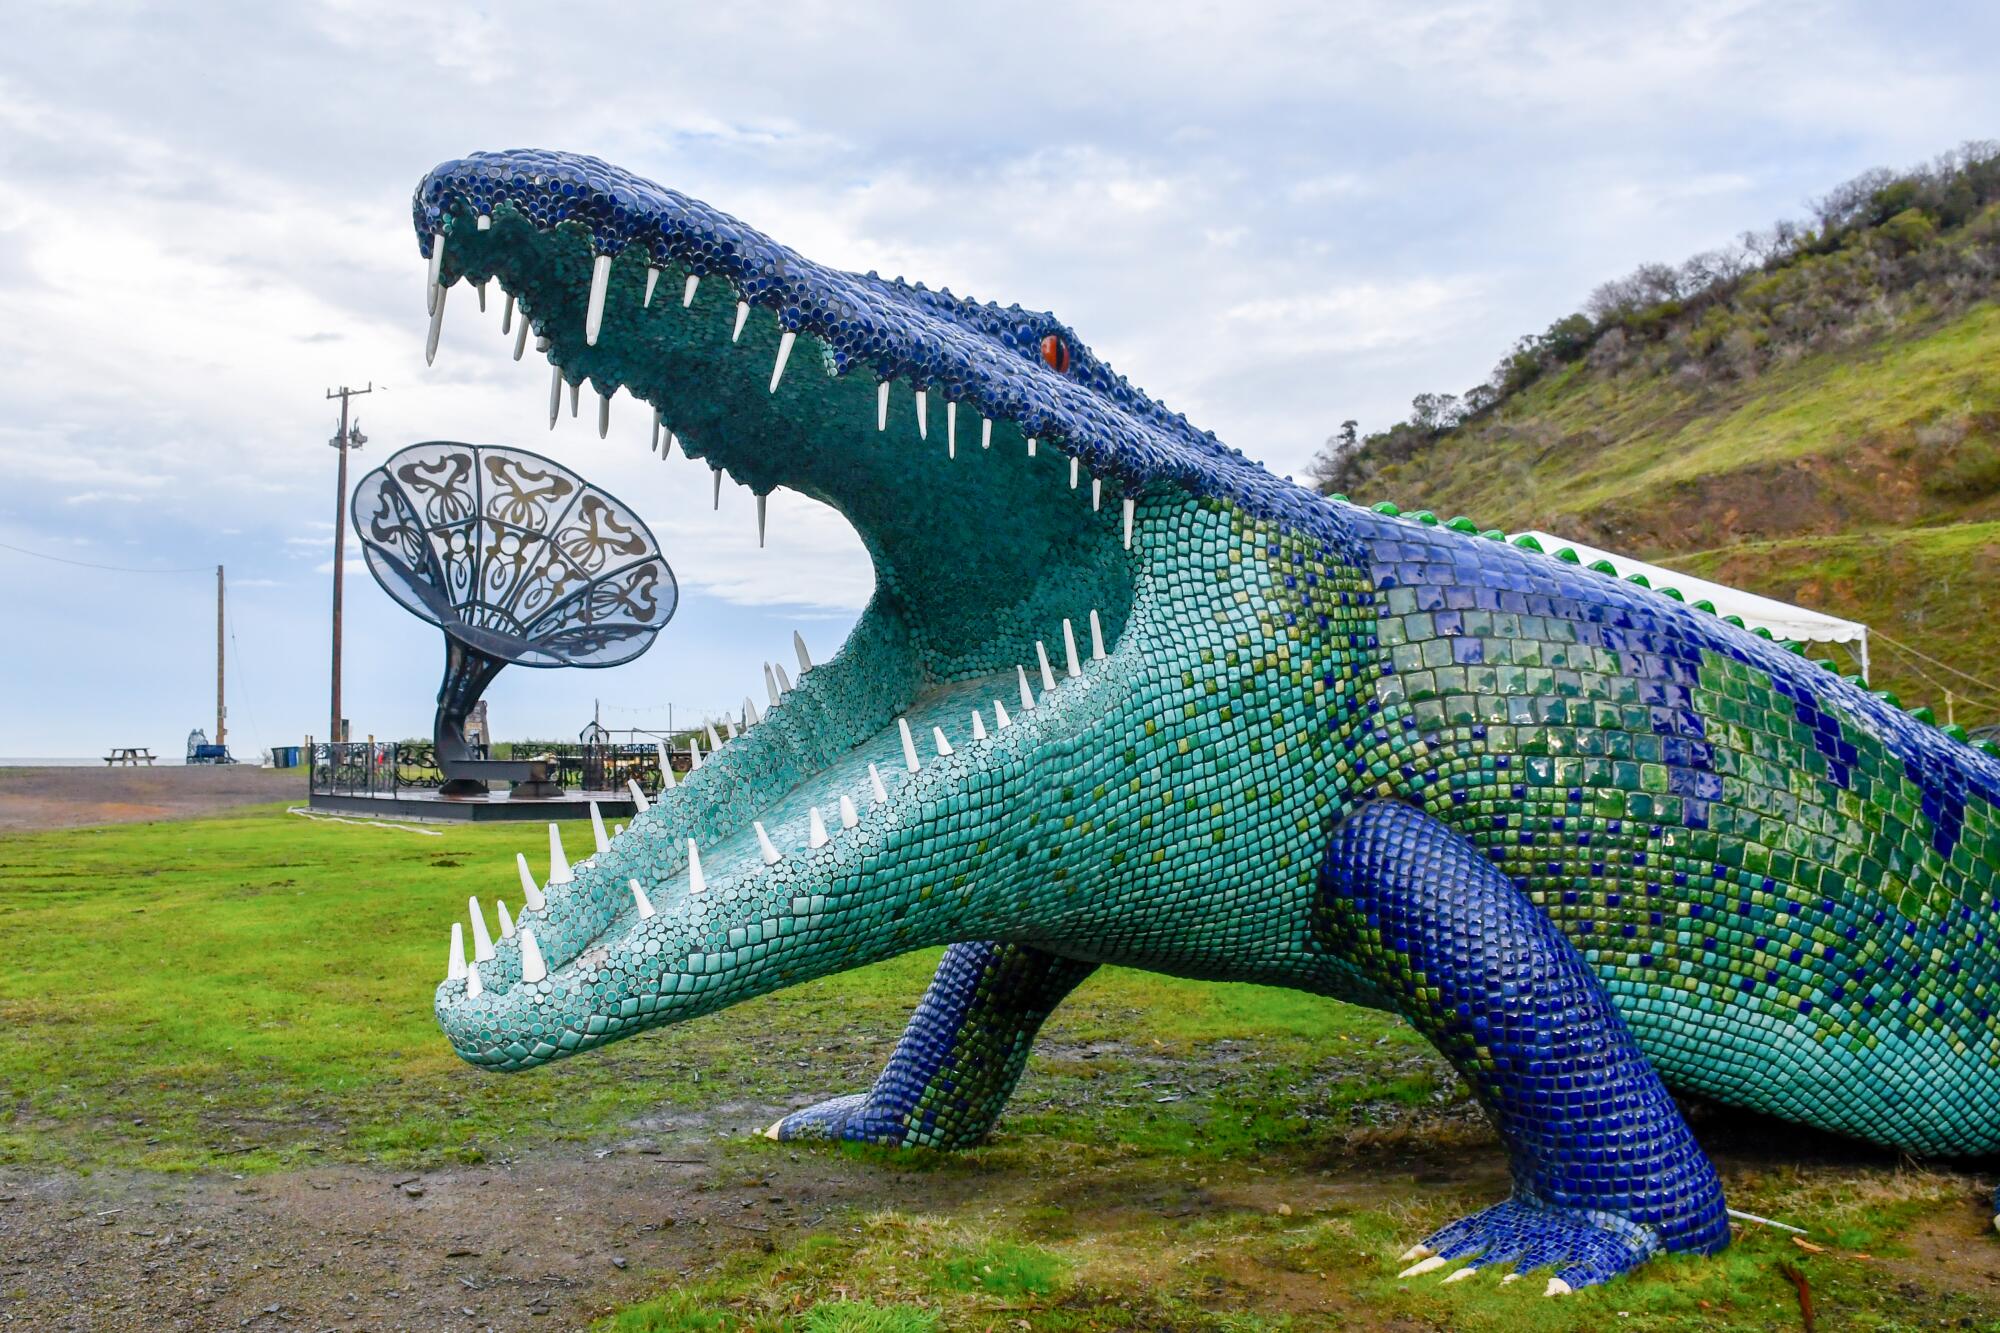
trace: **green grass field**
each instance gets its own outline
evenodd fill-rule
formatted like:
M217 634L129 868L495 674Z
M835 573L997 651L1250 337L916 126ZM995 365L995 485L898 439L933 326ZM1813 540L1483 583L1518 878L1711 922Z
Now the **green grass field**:
M1091 980L1051 1023L1015 1104L991 1145L952 1157L777 1145L744 1133L727 1146L731 1169L812 1171L814 1162L883 1174L879 1208L833 1213L808 1229L734 1249L715 1267L608 1321L616 1330L1020 1328L1795 1328L1798 1301L1779 1264L1805 1268L1829 1328L2000 1327L2000 1302L1982 1267L1964 1273L1926 1258L1942 1236L1979 1247L1984 1224L1969 1177L1758 1130L1747 1141L1708 1118L1734 1204L1810 1226L1815 1252L1755 1227L1721 1260L1657 1262L1635 1278L1558 1303L1492 1282L1398 1283L1392 1257L1420 1234L1504 1189L1500 1154L1444 1066L1396 1020L1293 994L1112 971ZM304 821L264 809L239 816L0 838L0 1092L0 1165L65 1172L283 1173L327 1161L409 1166L586 1152L661 1107L738 1132L758 1112L861 1086L886 1053L935 960L930 953L827 980L526 1075L490 1077L457 1063L429 1016L450 924L470 893L513 892L512 854L532 833L452 826L440 836Z

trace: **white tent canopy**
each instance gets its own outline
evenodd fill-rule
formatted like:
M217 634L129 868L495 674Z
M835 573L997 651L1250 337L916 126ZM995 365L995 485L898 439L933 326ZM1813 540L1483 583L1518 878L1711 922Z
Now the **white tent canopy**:
M1585 566L1601 560L1609 562L1621 578L1641 573L1654 589L1670 587L1679 590L1689 603L1704 599L1714 605L1718 615L1734 614L1750 628L1763 627L1780 639L1812 643L1844 644L1857 657L1863 678L1869 677L1868 626L1716 583L1540 531L1529 531L1512 535L1532 537L1551 556L1565 548L1573 549Z

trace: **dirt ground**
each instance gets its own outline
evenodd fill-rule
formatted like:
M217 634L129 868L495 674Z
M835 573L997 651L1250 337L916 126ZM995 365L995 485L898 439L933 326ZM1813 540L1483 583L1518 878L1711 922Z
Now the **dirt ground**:
M264 770L252 764L222 766L88 767L0 767L0 833L189 817L285 799L304 800L306 784L301 773Z

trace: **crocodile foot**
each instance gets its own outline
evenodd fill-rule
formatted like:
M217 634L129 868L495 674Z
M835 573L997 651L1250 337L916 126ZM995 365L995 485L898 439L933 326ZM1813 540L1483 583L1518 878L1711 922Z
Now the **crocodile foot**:
M887 1146L902 1146L908 1141L908 1125L905 1117L886 1112L873 1105L869 1093L856 1093L830 1099L786 1115L764 1131L765 1137L781 1141L815 1140L869 1143Z
M1473 1261L1443 1276L1445 1284L1466 1279L1483 1269L1509 1266L1514 1270L1501 1280L1508 1283L1529 1270L1553 1267L1544 1295L1555 1296L1612 1279L1640 1265L1663 1247L1654 1230L1601 1211L1563 1208L1527 1201L1509 1200L1447 1225L1404 1254L1400 1261L1410 1264L1397 1276L1407 1278L1433 1272L1461 1259Z

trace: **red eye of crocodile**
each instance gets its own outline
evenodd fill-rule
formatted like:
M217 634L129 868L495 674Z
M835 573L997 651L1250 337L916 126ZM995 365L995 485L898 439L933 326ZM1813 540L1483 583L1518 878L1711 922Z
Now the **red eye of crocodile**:
M1044 337L1041 343L1041 355L1046 364L1059 374L1066 373L1069 368L1070 360L1069 350L1064 340L1058 335L1051 334Z

